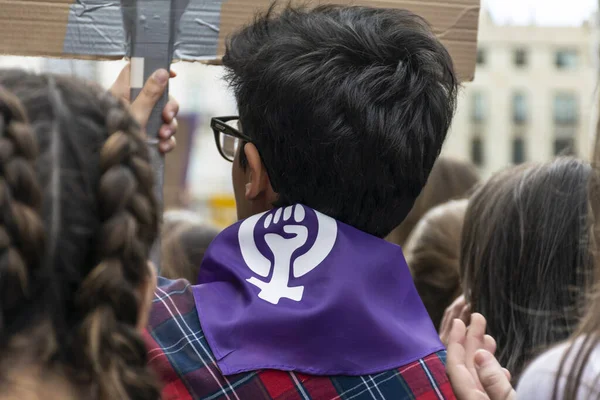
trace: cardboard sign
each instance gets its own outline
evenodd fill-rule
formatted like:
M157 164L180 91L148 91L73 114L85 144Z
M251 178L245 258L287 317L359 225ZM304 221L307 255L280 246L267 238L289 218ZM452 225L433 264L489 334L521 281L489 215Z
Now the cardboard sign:
M251 22L256 13L267 9L272 0L126 0L119 1L96 0L0 0L0 54L93 59L118 59L128 56L135 57L133 46L142 39L147 44L164 44L169 59L192 61L216 61L222 56L226 38L238 28ZM338 4L366 5L380 7L407 8L428 20L452 56L459 76L464 81L473 79L475 66L477 32L480 0L364 0L360 1L334 0ZM152 45L141 46L155 52Z

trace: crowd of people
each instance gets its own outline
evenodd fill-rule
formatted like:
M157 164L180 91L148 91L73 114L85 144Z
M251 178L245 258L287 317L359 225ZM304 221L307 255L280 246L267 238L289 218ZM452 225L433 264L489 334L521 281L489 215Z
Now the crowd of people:
M600 141L594 145L592 163L571 157L510 167L483 181L473 165L439 156L454 114L459 84L450 55L425 20L406 10L332 5L313 8L287 6L277 12L274 7L229 38L222 61L238 104L239 116L212 118L217 150L230 162L239 222L219 232L189 210L170 210L162 215L155 196L152 170L144 126L173 73L156 70L133 103L129 98L129 67L125 68L110 91L77 78L0 69L0 399L250 399L456 399L477 400L600 398L600 283L597 275L600 201ZM158 145L163 153L173 149L179 104L173 99L164 107ZM149 262L151 246L160 236L162 259L160 267Z

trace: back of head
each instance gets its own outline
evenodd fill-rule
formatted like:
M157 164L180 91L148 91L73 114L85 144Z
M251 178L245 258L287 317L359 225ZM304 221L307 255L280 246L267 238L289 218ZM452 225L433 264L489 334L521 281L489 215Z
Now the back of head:
M560 367L556 374L554 388L553 399L575 399L581 397L582 392L587 393L590 388L589 379L598 379L598 375L595 355L600 345L600 315L598 311L600 307L600 282L596 277L595 284L590 292L585 305L585 312L577 329L573 334L571 343L561 361ZM600 248L600 119L592 151L593 172L592 170L589 186L589 201L591 217L593 221L591 233L596 266L600 265L598 249Z
M440 157L435 163L428 180L426 184L407 217L387 238L390 242L403 246L411 233L423 215L424 215L432 208L447 201L464 198L480 180L479 174L476 168L472 163L447 157Z
M529 164L509 169L495 175L472 195L466 214L462 240L461 263L464 291L473 311L482 313L488 321L489 332L498 342L497 356L501 364L510 370L516 381L526 362L539 351L568 337L576 326L581 315L582 295L593 280L593 263L588 210L588 184L592 168L585 162L569 158L560 158L546 164Z
M424 184L444 142L455 108L457 81L449 54L423 19L405 10L326 5L311 9L286 8L276 17L273 8L254 23L233 36L229 42L223 60L236 95L243 130L256 146L269 173L270 181L279 198L277 206L301 203L373 235L384 237L405 218Z
M0 393L7 395L19 393L20 378L33 373L33 379L66 381L79 398L116 399L150 399L159 397L159 392L146 367L146 353L143 341L137 331L144 299L140 298L140 288L153 283L146 259L157 230L156 202L152 193L153 177L142 132L121 103L102 90L74 79L48 75L34 75L18 71L0 71L0 251Z
M407 263L411 271L418 292L435 326L439 328L445 309L462 293L459 271L460 242L465 212L468 204L468 200L459 200L445 203L432 209L424 215L415 228L408 241L405 250Z
M162 229L161 242L161 254L162 258L161 267L161 276L171 279L185 279L194 284L197 282L198 275L203 258L205 253L213 239L218 235L219 230L202 222L202 220L195 214L191 212L173 211L165 212ZM186 219L182 219L185 215Z

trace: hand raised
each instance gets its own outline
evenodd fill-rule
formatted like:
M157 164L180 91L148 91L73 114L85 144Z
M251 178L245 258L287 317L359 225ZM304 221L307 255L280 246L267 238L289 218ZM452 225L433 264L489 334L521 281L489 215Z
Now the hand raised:
M485 335L486 323L485 318L479 314L472 314L471 323L468 330L463 322L458 319L454 320L448 339L447 372L458 400L514 400L515 392L510 383L510 373L501 367L493 355L496 348L495 340L490 335Z
M130 105L130 111L144 130L153 108L166 89L169 78L177 76L172 70L170 73L162 69L158 70L148 79L139 95L132 104L130 98L131 85L130 84L130 63L123 69L109 91L116 97L122 100L125 104ZM178 126L176 117L179 111L179 105L177 101L171 98L163 110L162 114L163 124L159 131L158 145L159 149L162 153L167 153L173 150L176 144L175 136Z

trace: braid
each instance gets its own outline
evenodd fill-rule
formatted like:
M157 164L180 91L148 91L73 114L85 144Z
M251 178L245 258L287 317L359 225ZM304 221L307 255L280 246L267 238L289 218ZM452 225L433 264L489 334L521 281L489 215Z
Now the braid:
M109 137L102 147L100 155L100 179L97 192L100 222L100 226L96 239L97 247L95 251L98 262L85 278L75 297L76 307L83 316L74 350L75 361L83 362L83 370L91 373L91 382L97 383L95 397L102 399L157 399L161 396L154 380L147 368L146 348L136 328L141 300L135 291L149 281L149 274L147 264L149 251L157 232L158 223L156 201L153 192L153 176L148 154L139 126L118 101L107 95L102 101L106 108L106 121ZM83 351L86 357L77 357L77 350Z
M150 248L157 234L158 217L153 188L153 174L145 141L138 125L120 102L99 88L73 79L49 75L40 76L18 71L0 71L0 393L16 393L21 385L21 378L35 370L33 378L40 383L40 396L46 382L66 382L81 398L104 400L148 400L160 398L157 382L148 369L146 348L139 332L146 293L152 284L152 273L147 264ZM28 124L26 114L33 123Z
M12 334L23 328L33 316L22 314L22 307L31 302L34 291L31 285L33 276L39 272L41 259L44 253L45 239L44 227L40 213L42 193L36 174L35 164L38 153L37 143L32 128L27 122L24 109L17 98L0 87L0 348L6 348L8 340Z

